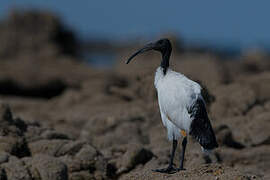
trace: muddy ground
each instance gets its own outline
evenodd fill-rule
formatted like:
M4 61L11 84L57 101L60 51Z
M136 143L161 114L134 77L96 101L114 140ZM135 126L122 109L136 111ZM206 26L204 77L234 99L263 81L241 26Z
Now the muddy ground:
M112 69L106 70L96 69L82 62L76 51L77 43L75 37L68 31L64 29L59 19L50 14L33 12L25 13L14 12L0 24L0 100L1 104L0 113L0 179L17 180L21 179L32 180L50 180L122 179L270 179L270 56L260 51L246 51L242 56L225 60L221 57L210 53L181 52L173 51L171 62L172 69L183 73L190 78L202 84L205 88L205 97L208 107L209 115L220 146L208 159L204 157L198 144L189 136L185 160L185 170L171 175L155 173L150 170L157 168L164 167L168 164L171 145L166 138L166 131L162 125L157 102L157 98L153 83L154 73L159 64L160 55L156 53L148 53L139 57L129 65L124 64L125 59L136 50L136 47L118 52L116 65ZM180 145L176 153L175 165L179 163Z

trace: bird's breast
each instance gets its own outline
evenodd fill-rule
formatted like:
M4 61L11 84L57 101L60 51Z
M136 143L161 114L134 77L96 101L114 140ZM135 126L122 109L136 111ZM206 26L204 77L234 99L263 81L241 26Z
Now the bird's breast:
M168 117L168 119L180 129L186 130L188 133L191 121L190 117L187 110L187 100L185 96L180 96L175 93L175 91L167 89L159 88L158 91L158 99L160 110L161 111Z
M166 75L163 75L161 69L158 69L155 76L155 86L157 90L159 106L161 111L168 116L170 119L178 128L183 129L189 132L189 128L192 121L188 113L188 109L193 103L196 99L200 93L200 86L183 75L179 73L173 71L169 69L168 70Z

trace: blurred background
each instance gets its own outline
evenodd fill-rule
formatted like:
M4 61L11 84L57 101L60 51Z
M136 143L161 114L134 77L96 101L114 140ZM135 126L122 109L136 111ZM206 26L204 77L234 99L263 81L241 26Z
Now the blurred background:
M183 47L188 48L195 46L200 49L210 49L222 53L227 53L230 55L238 55L247 49L262 49L269 52L270 40L268 18L269 14L268 10L269 2L264 0L257 3L251 0L234 2L235 1L217 2L208 1L200 2L187 2L173 1L169 3L161 1L149 1L145 2L141 1L129 2L122 0L115 2L106 2L100 1L82 2L66 1L65 3L54 1L33 1L29 0L23 1L5 1L1 3L0 12L1 20L5 19L13 11L20 11L37 10L52 14L60 18L65 27L73 32L84 48L81 54L92 63L98 66L111 66L115 54L108 51L114 51L116 47L126 47L127 44L131 44L148 41L166 36L169 34L180 40ZM95 50L91 49L94 43ZM108 52L100 53L106 49ZM90 49L95 52L89 53ZM99 60L89 60L91 58Z
M1 132L0 155L4 160L0 161L0 177L13 180L20 171L23 178L46 179L46 177L58 177L62 179L152 179L176 178L197 179L270 179L270 32L269 13L270 2L265 0L257 1L247 0L231 1L163 1L159 0L137 1L69 1L13 0L0 2L0 72ZM206 158L201 152L199 145L189 137L185 164L187 171L168 176L152 173L151 169L167 165L171 146L166 137L166 131L161 122L158 106L156 91L153 85L154 73L160 62L160 54L156 52L149 52L136 58L131 64L125 65L125 60L140 47L149 42L155 41L161 38L169 38L173 46L171 61L171 68L182 73L201 84L204 88L203 92L210 118L220 146L212 156ZM43 161L51 163L50 170Z

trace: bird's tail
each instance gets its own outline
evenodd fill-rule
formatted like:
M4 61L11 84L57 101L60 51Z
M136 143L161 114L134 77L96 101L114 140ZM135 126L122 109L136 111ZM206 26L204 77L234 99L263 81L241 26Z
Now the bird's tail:
M199 143L202 147L204 152L209 152L215 148L219 147L218 146L214 132L210 123L209 119L207 117L207 120L198 119L194 119L191 125L191 129L190 133ZM200 123L204 122L203 123L203 124ZM201 122L198 122L199 121Z
M207 114L204 102L200 99L198 99L196 103L195 103L190 111L191 118L193 119L190 126L190 135L192 136L199 142L203 149L207 151L212 150L218 146L214 132Z

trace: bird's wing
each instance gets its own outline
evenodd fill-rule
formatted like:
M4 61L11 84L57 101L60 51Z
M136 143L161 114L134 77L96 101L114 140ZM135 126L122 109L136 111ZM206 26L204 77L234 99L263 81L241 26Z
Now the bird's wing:
M195 138L200 144L204 149L209 150L213 149L218 146L217 141L216 143L216 138L206 111L205 103L202 96L200 94L188 108L188 112L192 121L190 126L190 130L189 134Z

